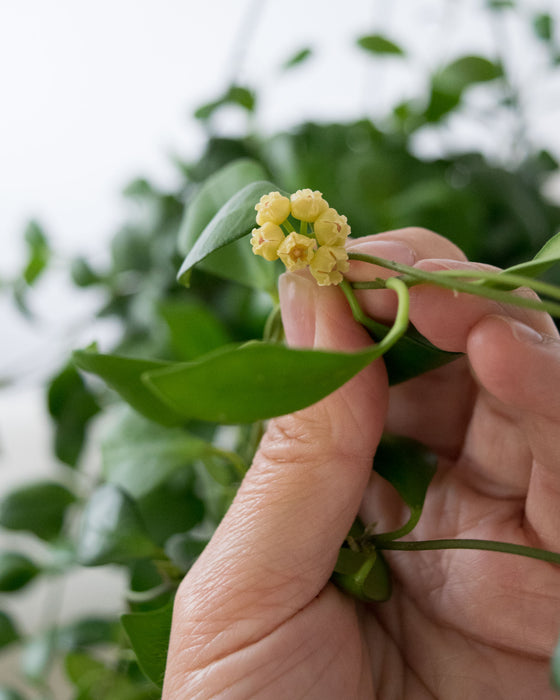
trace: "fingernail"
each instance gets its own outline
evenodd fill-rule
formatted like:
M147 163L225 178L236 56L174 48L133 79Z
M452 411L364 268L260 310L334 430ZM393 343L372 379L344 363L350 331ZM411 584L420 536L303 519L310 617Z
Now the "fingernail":
M532 344L542 343L544 339L541 334L531 327L514 319L508 318L504 319L508 324L515 339L520 342Z
M315 335L315 317L317 285L314 281L300 274L287 272L281 275L279 279L279 291L284 329L288 345L303 347L313 347Z
M414 250L404 243L399 241L380 240L359 242L359 238L357 241L353 241L348 247L349 252L365 254L374 256L411 266L416 262L416 255Z

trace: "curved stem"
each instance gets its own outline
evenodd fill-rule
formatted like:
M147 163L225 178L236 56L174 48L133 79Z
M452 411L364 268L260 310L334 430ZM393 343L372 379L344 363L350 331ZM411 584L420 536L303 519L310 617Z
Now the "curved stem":
M367 539L368 544L372 544L377 548L381 548L380 543L390 542L394 540L399 539L410 533L414 529L418 522L422 513L422 509L415 508L417 509L411 509L411 513L407 522L399 528L395 530L378 534L379 535L368 536Z
M450 276L448 271L428 272L380 258L363 254L349 253L349 259L366 262L398 272L403 275L402 281L411 286L424 282L430 282L440 287L463 293L467 293L490 299L506 304L547 312L560 318L560 304L553 302L546 302L513 295L509 293L476 283L463 282ZM361 289L378 288L378 283L357 282L352 285L354 289ZM530 286L532 280L526 280L526 286ZM471 276L476 277L476 270Z
M560 565L560 553L551 552L547 550L520 545L489 540L467 539L440 539L438 540L431 540L404 542L381 542L377 548L383 550L419 551L434 550L461 549L482 550L506 553L528 557Z

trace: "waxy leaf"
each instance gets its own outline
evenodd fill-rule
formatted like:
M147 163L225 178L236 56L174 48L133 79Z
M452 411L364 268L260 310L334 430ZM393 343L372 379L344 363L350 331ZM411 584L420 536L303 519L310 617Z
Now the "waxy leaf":
M197 193L187 207L178 235L178 249L184 256L189 252L202 232L223 205L240 190L253 182L265 180L267 176L266 172L261 164L248 158L243 158L228 164L209 177L201 186Z
M180 416L168 405L156 397L141 381L142 374L148 371L168 366L168 362L123 357L115 355L102 354L90 349L73 352L73 360L77 367L85 371L95 374L101 378L131 406L140 413L155 422L164 425L178 425L183 422Z
M216 315L207 308L198 303L172 301L161 304L160 311L161 315L169 327L171 344L179 359L189 361L230 342L227 331Z
M223 423L246 423L292 412L316 402L339 387L371 362L378 354L376 346L355 353L327 352L312 350L291 349L280 345L254 341L243 346L228 346L206 356L195 362L174 366L168 369L147 372L143 377L147 385L184 417Z
M313 52L310 48L306 47L298 51L287 60L286 60L282 66L283 70L288 70L301 64L311 57Z
M23 273L23 277L28 286L32 286L44 271L48 264L51 253L47 238L41 226L35 221L31 221L27 225L24 236L28 250L28 259Z
M0 502L0 526L13 530L29 531L41 538L47 540L53 539L59 535L63 524L66 511L69 505L75 501L75 496L65 487L58 483L47 481L41 481L9 491Z
M159 486L173 474L188 467L194 460L208 453L211 446L203 440L179 428L165 428L153 423L127 409L120 411L101 443L103 473L107 481L122 488L135 498L140 498Z
M38 567L26 556L18 552L4 551L0 553L0 592L7 592L19 590L28 584L40 571Z
M248 185L227 201L212 219L198 238L182 264L178 276L178 281L188 287L193 266L205 260L205 268L213 273L262 289L275 292L278 273L278 266L254 255L247 241L243 241L236 245L232 245L256 227L256 213L254 207L262 195L278 189L272 182L260 181ZM226 255L219 252L227 246ZM212 260L207 259L212 253Z
M339 554L332 577L333 582L341 589L363 602L381 602L389 599L392 589L390 571L381 553L377 551L371 552L356 552L346 547L340 549Z
M141 668L147 677L159 687L162 687L165 670L171 625L173 605L171 602L162 608L151 612L126 614L121 617L122 624L128 636Z
M86 566L94 566L112 563L125 563L135 559L152 556L158 551L149 536L134 501L122 490L111 484L105 484L97 489L91 497L83 514L77 545L77 556L80 563Z
M529 277L535 277L541 274L560 261L560 232L550 238L531 260L510 267L503 271L503 273L521 274ZM499 285L499 274L496 281ZM485 283L491 286L493 282Z
M11 617L0 609L0 649L1 649L20 639L20 635Z
M383 36L378 34L377 34L360 37L357 41L357 45L361 48L371 53L379 55L392 55L403 56L405 53L402 48L392 41Z

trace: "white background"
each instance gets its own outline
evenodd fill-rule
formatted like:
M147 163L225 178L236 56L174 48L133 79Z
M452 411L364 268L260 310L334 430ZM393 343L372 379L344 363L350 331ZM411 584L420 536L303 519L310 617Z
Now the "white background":
M107 259L107 245L126 212L120 192L130 179L144 174L163 187L173 185L177 176L170 157L195 158L204 142L204 130L190 117L197 106L218 96L235 73L238 81L258 89L261 102L256 123L263 133L289 127L305 119L338 120L383 114L394 100L423 93L427 74L438 65L468 50L495 57L498 38L481 10L483 0L416 0L328 2L321 0L206 0L200 3L187 0L0 0L0 279L13 277L24 263L23 229L30 216L40 219L62 261L80 253L97 262ZM0 378L15 371L20 381L0 394L0 491L31 476L56 472L49 453L50 436L38 379L62 361L68 349L85 339L68 331L95 306L96 298L73 299L65 283L52 279L41 282L30 303L43 321L35 328L15 316L6 300L0 300ZM525 28L512 17L507 20L505 40L517 81L528 88L527 108L531 137L560 156L558 129L560 84L543 82L544 51L529 42ZM94 570L78 574L64 598L62 618L70 618L77 610L119 610L121 580ZM395 58L375 64L353 44L360 34L381 31L409 48L415 61L403 68ZM508 142L499 135L466 129L460 134L464 144L479 143L494 157L507 157ZM32 596L21 596L16 607L26 614L27 629L38 626L48 591L43 586ZM305 45L314 49L314 56L297 70L282 74L280 64ZM525 8L551 9L559 15L557 1L523 2ZM232 115L219 127L226 133L239 129L239 115ZM418 147L437 151L438 143L428 139Z

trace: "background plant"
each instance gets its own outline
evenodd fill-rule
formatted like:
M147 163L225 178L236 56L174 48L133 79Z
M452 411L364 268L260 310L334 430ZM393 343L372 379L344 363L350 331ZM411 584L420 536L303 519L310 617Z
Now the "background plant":
M113 362L105 371L119 384L120 398L100 382L80 373L69 357L61 358L61 369L47 385L48 408L53 420L53 451L62 466L52 480L23 484L0 501L0 526L27 533L34 546L0 552L0 648L20 648L22 687L0 689L0 698L53 697L49 679L52 665L62 663L75 699L159 698L172 600L177 584L198 555L227 508L263 430L260 422L231 427L220 421L182 421L150 395L129 390L138 374L172 361L188 361L231 342L241 343L279 330L264 326L272 308L276 272L267 273L243 253L225 263L217 256L194 269L188 292L175 281L184 255L223 204L243 186L266 179L291 192L303 187L318 189L351 223L353 236L412 225L423 226L444 233L472 258L505 267L531 257L560 226L560 208L545 196L545 186L559 171L558 161L548 152L537 149L528 138L522 105L524 99L509 72L507 56L491 56L459 56L426 76L426 94L398 105L378 119L334 124L304 123L290 132L264 137L253 130L259 95L251 86L232 84L225 93L198 110L195 117L208 126L208 138L204 153L195 163L177 163L182 183L174 191L162 191L143 177L129 184L124 195L136 205L136 212L112 238L110 264L101 270L80 257L68 269L75 289L97 288L104 300L96 316L115 318L121 331L117 344L102 351L136 359L136 364ZM24 636L10 608L11 597L41 577L63 578L77 566L120 566L131 585L120 619L88 618L61 625L53 614L36 636ZM429 132L448 140L453 118L485 122L489 131L499 126L508 114L512 147L507 162L492 161L481 152L452 149L436 160L422 159L417 152L418 137ZM19 278L4 283L23 313L29 313L27 301L44 274L51 274L55 254L39 222L30 222L25 234L29 257ZM521 8L534 30L534 42L549 56L549 72L557 72L560 52L551 15L531 15ZM408 61L406 50L388 37L371 34L357 40L372 61ZM213 124L220 111L233 106L247 114L247 135L231 138L213 134ZM83 456L94 420L103 428L99 444L89 448L99 455L95 474L83 472ZM513 3L489 2L488 19L501 27ZM295 70L313 55L307 48L286 62L286 70ZM472 94L485 95L482 112ZM91 351L81 353L82 363L97 356Z

